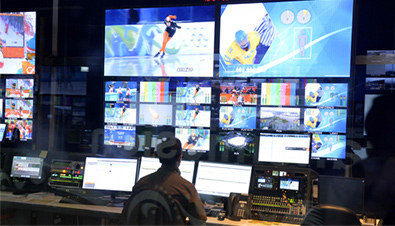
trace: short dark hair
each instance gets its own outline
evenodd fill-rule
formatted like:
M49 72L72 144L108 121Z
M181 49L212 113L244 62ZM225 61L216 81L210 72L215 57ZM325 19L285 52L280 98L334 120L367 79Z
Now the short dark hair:
M159 159L162 164L169 165L175 164L180 156L182 152L182 149L180 140L174 137L169 137L171 138L163 138L162 144L161 142L157 147L157 151Z

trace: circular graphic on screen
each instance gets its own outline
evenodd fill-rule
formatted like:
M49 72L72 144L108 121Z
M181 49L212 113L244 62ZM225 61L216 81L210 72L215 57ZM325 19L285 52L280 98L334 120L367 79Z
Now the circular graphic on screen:
M294 13L292 11L288 10L284 11L281 15L281 19L282 23L287 24L289 24L293 22L294 20Z
M297 15L297 19L299 23L304 24L308 23L309 22L311 18L311 14L308 10L304 9L300 11L299 12Z

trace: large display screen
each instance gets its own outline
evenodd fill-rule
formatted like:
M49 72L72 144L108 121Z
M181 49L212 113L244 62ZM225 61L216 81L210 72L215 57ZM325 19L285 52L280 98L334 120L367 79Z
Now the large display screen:
M150 8L118 9L110 9L106 10L105 24L105 61L104 72L105 76L175 76L188 77L192 76L205 77L212 77L214 65L214 52L215 6L186 6L184 7Z
M353 0L323 0L321 1L290 1L244 4L221 5L220 28L219 77L350 77L353 7Z
M35 74L36 33L36 12L2 12L0 15L0 74Z

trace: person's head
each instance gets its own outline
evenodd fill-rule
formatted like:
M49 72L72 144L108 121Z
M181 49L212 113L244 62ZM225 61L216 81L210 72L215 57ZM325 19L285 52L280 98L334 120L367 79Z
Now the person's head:
M374 101L371 109L368 113L366 117L365 126L367 135L367 139L371 142L374 148L373 152L367 154L374 155L395 156L395 103L395 94L388 94L376 98Z
M312 117L311 117L308 119L312 122L314 122L314 118Z
M169 137L171 138L167 138L161 143L157 146L157 151L160 162L164 165L179 165L179 164L181 160L182 153L182 149L180 140L174 137Z
M229 117L227 114L224 114L224 117L227 121Z
M322 144L321 142L317 142L316 145L317 150L319 148L321 148Z
M247 35L243 30L240 30L235 33L235 39L238 44L241 48L247 48L249 47L249 43Z

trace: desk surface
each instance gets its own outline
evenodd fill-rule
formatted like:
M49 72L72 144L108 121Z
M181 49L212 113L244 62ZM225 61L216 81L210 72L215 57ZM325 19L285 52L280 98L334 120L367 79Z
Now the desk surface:
M115 219L119 220L121 216L122 207L105 206L77 204L59 203L61 196L56 196L52 193L43 192L30 194L26 196L24 195L13 195L12 192L2 191L0 193L0 202L1 208L8 208L23 209L33 211L37 211L58 213L82 216L86 216L110 219ZM295 226L294 224L290 224L278 222L271 222L255 220L250 220L232 221L228 219L221 221L214 217L208 217L207 225L265 225L291 226ZM375 225L380 225L379 220Z

